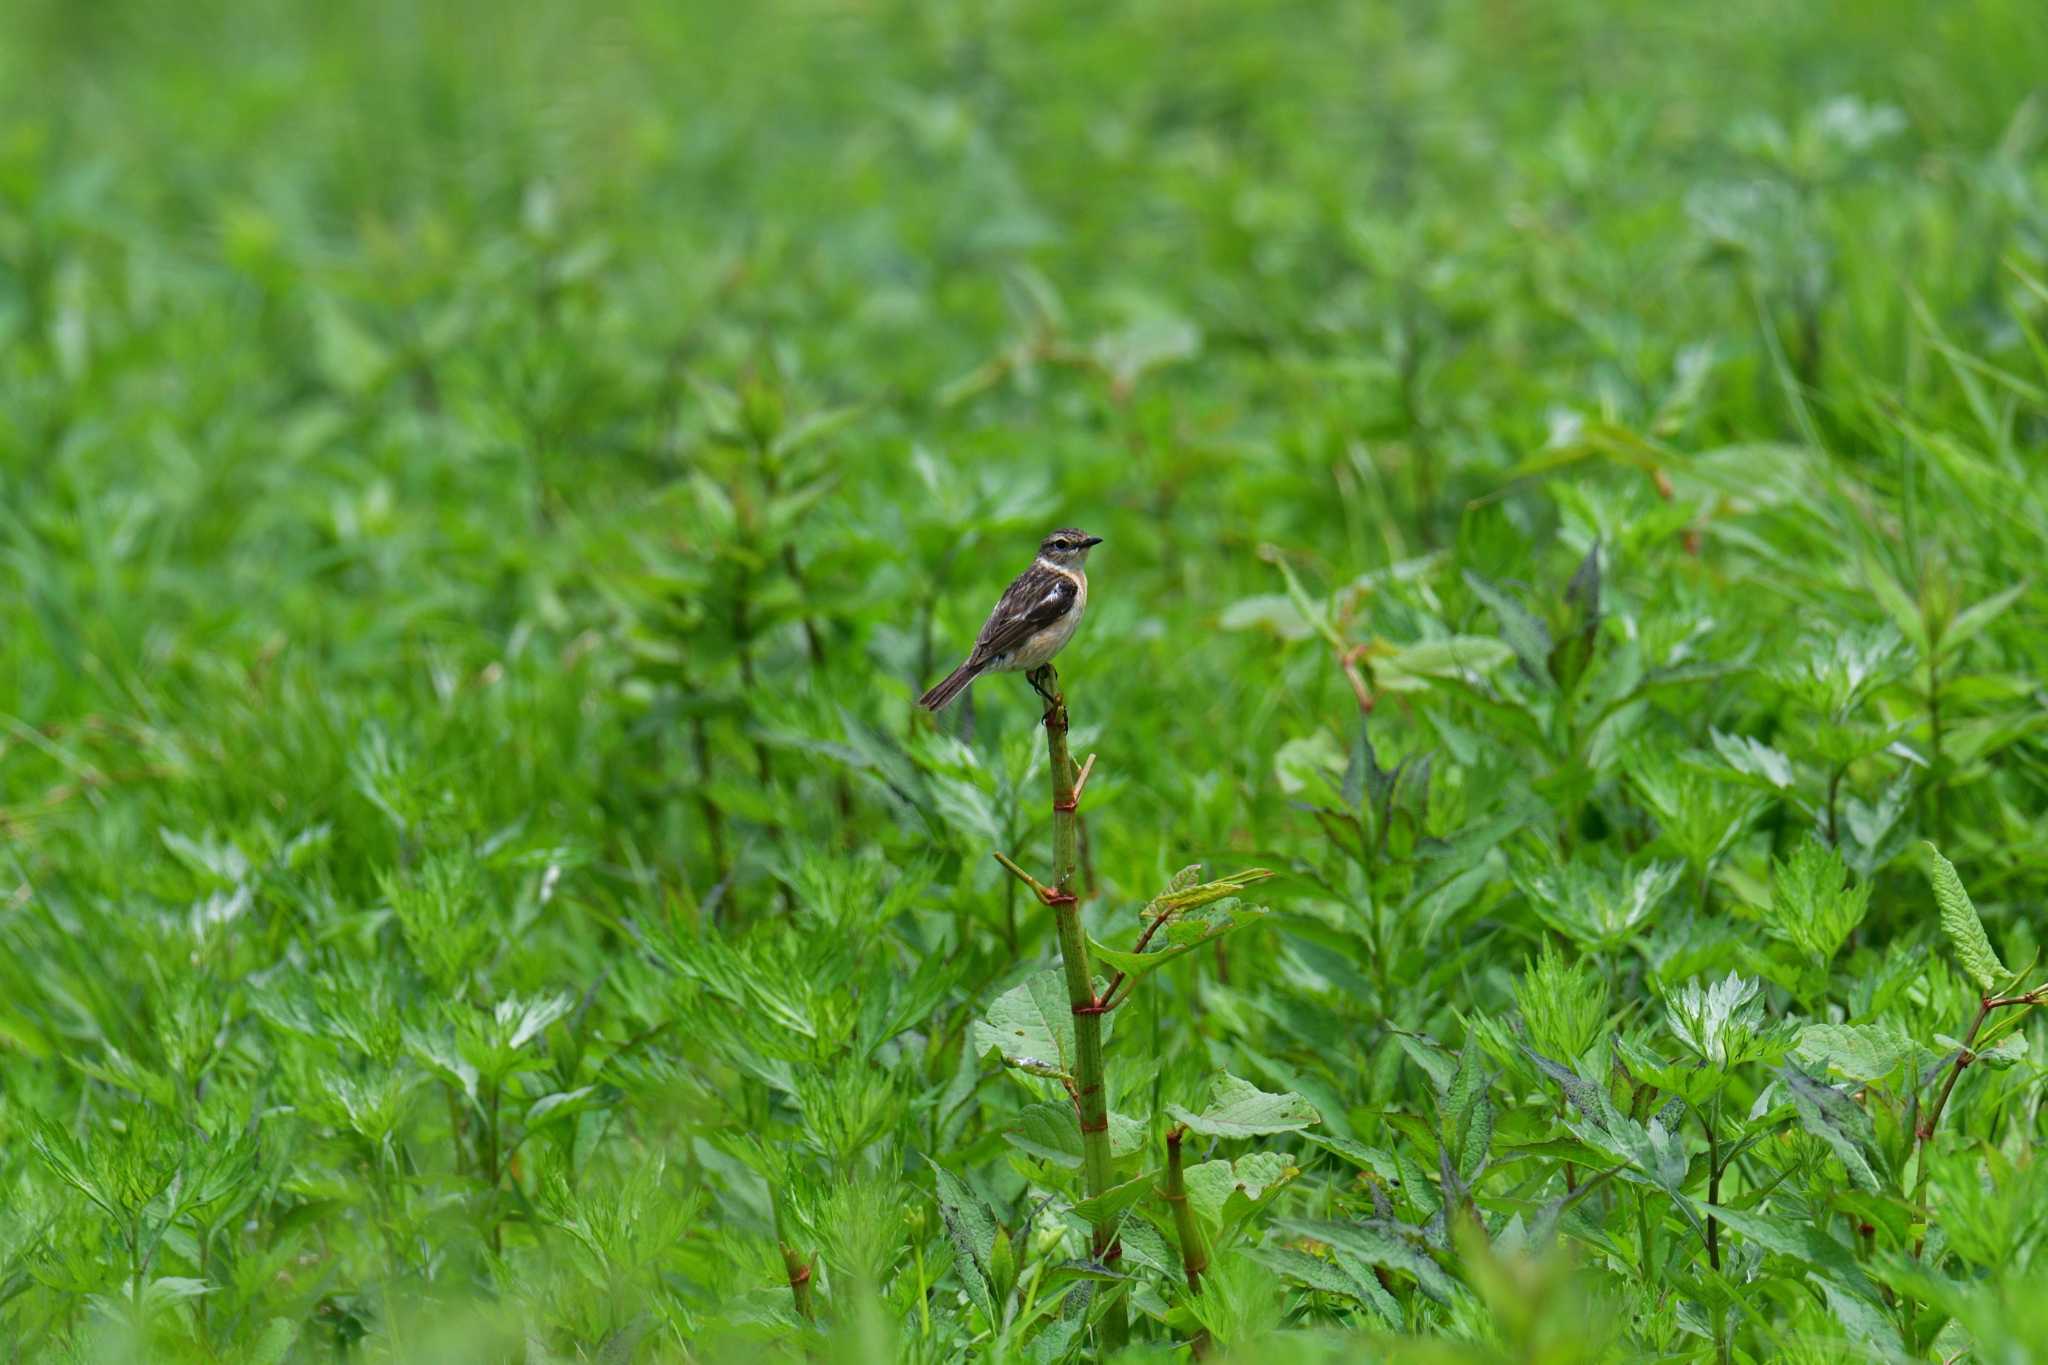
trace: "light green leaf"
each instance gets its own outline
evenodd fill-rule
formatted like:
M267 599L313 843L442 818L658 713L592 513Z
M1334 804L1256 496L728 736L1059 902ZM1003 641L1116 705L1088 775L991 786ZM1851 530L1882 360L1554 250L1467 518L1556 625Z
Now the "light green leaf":
M1230 1138L1268 1135L1298 1130L1321 1121L1318 1113L1306 1099L1292 1092L1273 1094L1226 1072L1213 1083L1210 1102L1199 1116L1176 1105L1167 1105L1168 1114L1192 1131L1210 1136Z
M1209 1219L1220 1221L1226 1204L1234 1193L1239 1193L1256 1203L1270 1190L1292 1179L1300 1173L1283 1154L1256 1152L1240 1157L1234 1162L1220 1159L1200 1163L1186 1168L1183 1177L1190 1204Z
M1432 680L1489 673L1516 657L1512 648L1498 639L1480 636L1456 636L1420 641L1371 659L1372 679L1378 690L1389 692L1411 692L1424 690Z
M1074 1026L1065 979L1060 969L1048 967L1000 996L972 1029L974 1054L980 1056L996 1051L1007 1065L1030 1073L1057 1078L1072 1078L1075 1062ZM1098 980L1096 988L1099 994L1107 982Z
M528 1110L524 1127L530 1133L550 1123L568 1118L592 1107L591 1097L597 1093L599 1087L591 1085L564 1092L551 1093L540 1098Z
M1865 1024L1808 1024L1800 1030L1793 1057L1807 1067L1823 1069L1861 1083L1880 1082L1893 1074L1902 1063L1917 1058L1922 1050L1896 1019L1888 1017Z
M1716 729L1710 732L1714 748L1735 772L1776 790L1785 790L1792 786L1795 776L1790 759L1775 748L1749 737L1724 733Z
M2009 976L1988 940L1977 912L1952 863L1929 841L1931 881L1939 909L1941 926L1964 969L1987 996L1996 992Z
M1283 594L1267 594L1240 599L1226 607L1217 620L1222 629L1234 631L1261 628L1268 630L1282 639L1291 641L1305 639L1313 633L1313 626L1304 617L1292 599Z

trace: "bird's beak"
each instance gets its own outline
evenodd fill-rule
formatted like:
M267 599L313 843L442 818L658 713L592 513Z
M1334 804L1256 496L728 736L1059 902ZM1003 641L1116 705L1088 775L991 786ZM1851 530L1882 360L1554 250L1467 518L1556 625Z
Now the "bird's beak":
M1088 536L1082 542L1083 548L1089 548L1103 543L1103 538L1098 536Z

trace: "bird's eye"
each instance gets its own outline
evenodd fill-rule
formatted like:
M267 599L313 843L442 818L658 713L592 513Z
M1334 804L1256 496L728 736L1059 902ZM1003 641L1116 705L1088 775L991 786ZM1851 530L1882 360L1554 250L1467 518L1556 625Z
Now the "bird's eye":
M1063 538L1055 541L1054 546L1056 549L1065 550L1072 548L1072 542Z

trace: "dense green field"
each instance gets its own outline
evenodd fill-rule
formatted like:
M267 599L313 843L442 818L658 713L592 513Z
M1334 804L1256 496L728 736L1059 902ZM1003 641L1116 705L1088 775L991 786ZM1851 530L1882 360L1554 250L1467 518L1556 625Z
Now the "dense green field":
M2048 1356L2048 1168L2040 988L2048 825L2048 39L2037 0L1807 4L1450 3L198 5L17 0L0 11L0 1355L15 1361L1033 1360L1180 1359L2023 1361ZM1003 675L936 720L914 709L1049 528L1100 533L1087 623L1059 663L1085 783L1075 878L1096 974L1066 978L1052 911L991 857L1054 877L1053 777L1036 698ZM1109 1013L1071 1012L1127 971Z

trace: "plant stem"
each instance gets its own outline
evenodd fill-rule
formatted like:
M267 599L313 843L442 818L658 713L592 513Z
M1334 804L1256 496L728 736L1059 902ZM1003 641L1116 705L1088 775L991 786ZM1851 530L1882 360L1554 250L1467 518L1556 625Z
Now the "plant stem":
M1949 1069L1943 1085L1925 1119L1915 1127L1918 1150L1914 1202L1925 1222L1928 1158L1938 1123L1963 1070L1975 1060L1975 1042L1988 1017L1996 1009L2015 1006L2026 1007L2042 1003L2048 998L2048 986L2014 996L1981 996L1978 1010ZM1917 1259L1924 1248L1924 1232L1915 1244L1914 1254Z
M1722 1169L1718 1140L1718 1124L1721 1106L1720 1097L1717 1093L1706 1125L1709 1145L1709 1179L1708 1202L1715 1207L1719 1206ZM1727 1311L1718 1303L1713 1306L1716 1358L1723 1365L1727 1365L1731 1357L1727 1331ZM1706 1239L1711 1267L1718 1277L1721 1266L1718 1242L1718 1219L1709 1211L1706 1222Z
M1074 1096L1083 1151L1084 1194L1093 1199L1111 1187L1112 1173L1100 1024L1105 1005L1096 993L1075 888L1078 864L1076 835L1077 771L1068 750L1069 716L1054 670L1048 665L1032 675L1034 686L1049 687L1044 718L1052 786L1053 884L1044 898L1053 911L1075 1029L1076 1069ZM1091 1256L1106 1266L1118 1259L1115 1216L1104 1216L1092 1225ZM1121 1345L1125 1335L1124 1308L1118 1302L1101 1321L1104 1347Z
M796 1312L808 1321L814 1319L811 1299L812 1291L812 1268L789 1243L781 1243L780 1248Z
M1208 1267L1208 1254L1200 1229L1189 1206L1185 1187L1182 1145L1186 1129L1177 1124L1166 1136L1168 1158L1166 1191L1162 1197L1172 1204L1176 1231L1179 1237L1187 1282L1191 1293L1200 1293L1200 1280Z
M1200 1229L1189 1205L1184 1179L1182 1144L1186 1131L1183 1125L1175 1125L1167 1134L1167 1187L1163 1196L1171 1205L1190 1294L1200 1294L1202 1277L1208 1266L1208 1252ZM1209 1355L1210 1337L1205 1329L1195 1334L1190 1343L1191 1354L1197 1359L1204 1359Z

